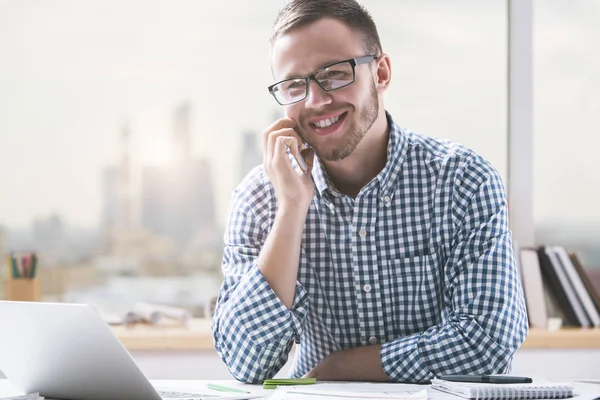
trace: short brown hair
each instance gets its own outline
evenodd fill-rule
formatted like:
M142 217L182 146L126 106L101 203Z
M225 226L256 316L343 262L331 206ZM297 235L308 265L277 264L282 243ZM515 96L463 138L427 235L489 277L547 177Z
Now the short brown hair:
M369 12L364 7L355 0L290 0L283 9L281 9L275 21L271 38L271 46L279 36L290 32L295 29L306 26L323 18L330 18L335 19L345 24L357 32L362 38L366 51L373 55L378 55L382 52L382 48L376 26Z

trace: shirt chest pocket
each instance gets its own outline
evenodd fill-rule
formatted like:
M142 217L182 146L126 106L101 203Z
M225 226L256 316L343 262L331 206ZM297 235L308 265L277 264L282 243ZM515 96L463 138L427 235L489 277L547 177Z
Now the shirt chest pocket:
M437 254L421 255L394 259L385 262L384 276L384 301L387 321L391 321L394 328L393 336L398 337L424 331L437 324L441 321L441 305L442 299L441 278L442 268Z

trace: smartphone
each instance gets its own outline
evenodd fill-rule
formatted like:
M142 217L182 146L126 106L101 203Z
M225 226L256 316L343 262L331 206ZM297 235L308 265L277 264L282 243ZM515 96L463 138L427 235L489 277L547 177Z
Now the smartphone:
M303 143L299 145L298 157L294 156L294 158L298 166L304 173L308 173L308 168L302 154L302 151L307 149L311 147L306 143ZM291 152L289 153L293 156Z

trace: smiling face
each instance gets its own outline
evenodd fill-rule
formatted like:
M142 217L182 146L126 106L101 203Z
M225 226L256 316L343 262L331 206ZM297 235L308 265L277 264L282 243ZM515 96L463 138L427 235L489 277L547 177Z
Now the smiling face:
M368 132L380 114L380 98L375 84L377 77L375 65L379 61L375 60L370 63L355 66L356 75L355 82L348 86L332 91L325 91L314 81L310 82L307 99L285 107L286 116L297 121L297 132L316 152L323 161L337 161L348 157L356 148ZM306 76L328 65L339 61L368 55L360 35L343 23L335 19L323 18L311 24L291 31L278 37L273 44L272 55L273 71L276 81L294 77Z

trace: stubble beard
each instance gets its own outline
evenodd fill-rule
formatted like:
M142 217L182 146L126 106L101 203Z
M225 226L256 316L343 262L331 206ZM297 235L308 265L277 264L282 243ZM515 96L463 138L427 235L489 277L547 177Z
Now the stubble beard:
M333 162L343 160L352 154L377 119L379 112L379 101L374 82L371 87L369 98L362 108L359 111L359 119L350 128L349 136L345 142L340 147L329 150L315 148L316 154L323 161Z

